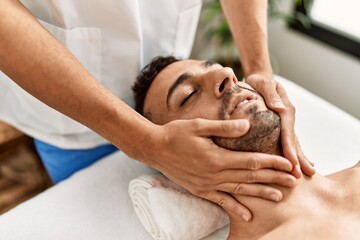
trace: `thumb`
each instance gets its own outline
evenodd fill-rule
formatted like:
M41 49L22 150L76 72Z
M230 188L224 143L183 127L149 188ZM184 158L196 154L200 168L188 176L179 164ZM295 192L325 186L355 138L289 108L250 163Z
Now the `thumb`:
M264 93L263 96L265 100L267 106L273 110L278 111L276 112L285 110L285 106L279 95L275 92L277 91L271 89Z
M250 127L249 121L245 119L229 120L212 120L200 119L196 119L197 123L193 125L194 132L198 135L203 136L208 136L231 137L238 137L242 136L247 133Z
M261 80L248 77L247 81L250 85L264 97L265 102L267 106L273 110L278 111L276 112L285 110L285 106L282 100L277 91L277 82L273 80L265 78L261 78Z

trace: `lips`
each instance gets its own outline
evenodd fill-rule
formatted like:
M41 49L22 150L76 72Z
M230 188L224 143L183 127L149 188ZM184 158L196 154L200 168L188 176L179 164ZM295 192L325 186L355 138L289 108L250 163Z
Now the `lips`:
M256 95L255 95L250 92L244 92L242 93L234 96L233 100L231 102L229 111L229 115L232 115L234 112L242 109L250 102L257 99Z

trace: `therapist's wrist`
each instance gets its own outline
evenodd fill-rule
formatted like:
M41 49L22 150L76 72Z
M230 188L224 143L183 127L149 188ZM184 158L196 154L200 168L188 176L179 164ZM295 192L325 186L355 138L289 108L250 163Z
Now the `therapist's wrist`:
M247 74L245 74L245 77L246 81L250 81L257 80L262 78L272 80L273 78L273 72L269 70L265 71L253 71Z
M247 77L254 74L261 75L269 77L273 75L273 71L269 57L268 53L263 53L267 51L263 49L262 53L253 53L254 55L250 54L246 54L248 55L242 57L241 62L243 69L245 78L246 77Z
M155 123L148 122L141 128L138 141L138 149L136 153L137 157L134 158L149 166L160 171L162 166L158 163L161 152L164 147L163 141L162 130L162 126L154 124Z

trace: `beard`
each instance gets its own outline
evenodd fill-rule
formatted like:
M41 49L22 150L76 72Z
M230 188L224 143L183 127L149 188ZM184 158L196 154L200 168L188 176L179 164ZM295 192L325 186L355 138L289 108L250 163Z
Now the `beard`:
M247 111L248 115L250 115L249 119L250 127L248 131L245 135L236 138L216 137L217 136L212 137L214 143L221 147L231 150L237 151L252 152L257 152L273 154L281 154L280 135L280 131L281 121L279 115L275 112L271 110L262 111L258 111L258 107L256 105L251 107ZM228 95L223 98L223 102L219 114L220 119L225 119L225 113L224 109L228 109L228 105L230 104L231 94L242 91L240 86L236 87L228 90L229 91L224 94ZM254 93L261 97L258 93ZM253 90L250 91L255 92Z

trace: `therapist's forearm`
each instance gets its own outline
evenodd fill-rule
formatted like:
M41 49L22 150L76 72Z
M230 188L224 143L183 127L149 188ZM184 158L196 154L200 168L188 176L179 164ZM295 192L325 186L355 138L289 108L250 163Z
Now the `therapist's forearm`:
M301 172L299 166L299 161L303 172L310 176L316 172L302 152L301 148L294 133L295 111L285 92L281 90L283 88L273 78L273 74L269 56L268 46L267 23L267 0L221 0L222 7L227 19L240 54L241 61L247 82L264 97L267 106L281 115L282 135L282 146L284 156L292 162L295 167L293 173L297 177L301 177Z
M242 66L244 70L245 76L255 73L259 73L267 75L272 75L272 70L269 57L267 40L267 0L221 0L222 7L227 19L240 54Z
M248 131L249 125L246 121L237 120L219 121L200 119L174 121L162 126L155 125L138 114L115 96L90 75L73 55L68 51L49 33L38 22L17 0L0 0L0 69L24 89L45 103L54 108L89 127L113 143L129 156L159 170L176 183L184 187L194 194L214 202L226 209L235 213L247 220L251 219L251 214L249 210L224 192L262 197L268 199L274 194L281 200L281 192L274 188L264 192L261 184L257 184L252 187L243 188L241 183L273 183L291 187L288 183L296 184L292 176L282 171L291 171L291 166L285 158L257 153L236 153L220 148L214 144L207 136L240 137ZM247 170L260 170L274 167L278 170L254 175Z
M139 151L135 151L136 147L130 145L141 144L141 140L146 139L146 135L154 125L138 114L115 96L86 71L77 59L50 34L40 24L19 1L3 0L0 3L0 69L25 90L48 105L52 107L87 126L109 140L129 155L137 159L144 159ZM139 135L144 136L139 139Z

